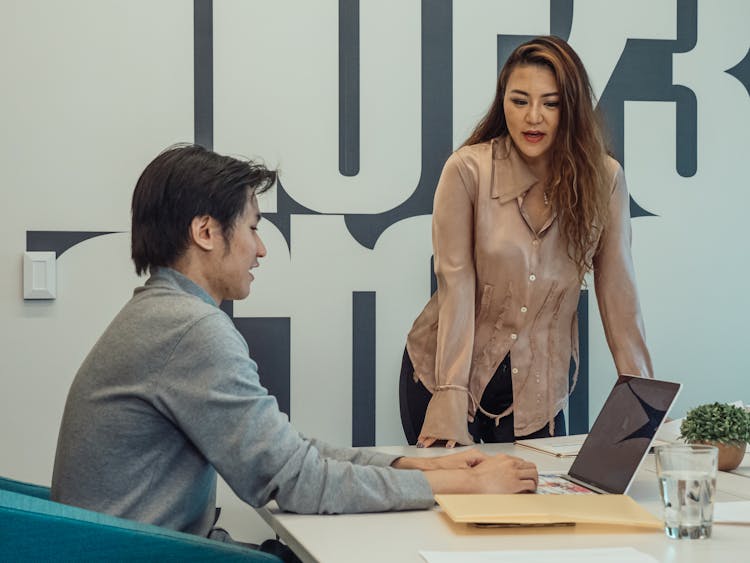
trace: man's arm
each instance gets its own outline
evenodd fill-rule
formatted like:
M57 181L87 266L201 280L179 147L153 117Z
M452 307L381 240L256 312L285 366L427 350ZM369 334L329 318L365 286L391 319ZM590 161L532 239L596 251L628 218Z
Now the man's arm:
M383 453L371 448L347 447L336 447L316 438L307 438L312 445L319 451L322 457L339 461L344 461L359 465L371 465L381 467L396 467L393 465L396 460L403 458L397 455ZM417 469L417 467L409 467L412 469Z
M260 384L255 363L250 359L243 338L223 315L213 315L195 324L181 340L162 379L173 384L162 393L165 414L171 417L203 455L217 470L240 498L254 506L261 506L274 498L282 509L303 513L345 513L430 508L435 492L508 492L525 489L519 482L523 477L516 468L500 466L494 457L469 469L436 469L429 471L397 471L387 466L355 464L322 456L316 447L291 427L286 416L279 412L276 401Z
M290 424L287 417L278 410L277 402L260 384L256 363L250 359L245 341L225 315L219 312L195 322L181 338L162 373L159 381L163 388L157 391L161 412L177 426L206 460L214 467L239 497L253 506L261 506L274 499L282 509L302 513L343 513L417 509L431 507L434 503L432 490L420 471L396 471L389 467L395 457L390 456L383 465L353 463L323 456L311 442L303 438Z
M420 457L401 457L392 462L391 466L398 469L418 469L423 471L427 471L445 469L469 469L486 460L490 457L479 450L473 448L447 455Z

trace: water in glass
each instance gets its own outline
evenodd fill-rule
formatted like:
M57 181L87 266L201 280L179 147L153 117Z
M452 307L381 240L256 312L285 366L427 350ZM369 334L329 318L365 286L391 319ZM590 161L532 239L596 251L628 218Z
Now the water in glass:
M675 539L701 539L710 537L713 517L713 506L716 483L715 475L705 471L677 470L663 470L659 476L660 493L662 498L665 514L665 530L668 536Z

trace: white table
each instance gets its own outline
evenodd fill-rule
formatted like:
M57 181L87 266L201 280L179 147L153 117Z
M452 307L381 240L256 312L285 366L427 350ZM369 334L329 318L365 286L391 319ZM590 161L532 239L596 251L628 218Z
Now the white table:
M725 562L738 563L750 559L750 527L714 524L711 540L671 540L661 531L644 531L632 528L584 525L563 528L503 529L483 529L453 523L437 506L434 510L350 515L301 515L285 513L272 503L258 512L284 542L292 548L304 562L336 563L350 562L423 563L418 550L449 551L478 551L568 549L619 547L633 547L654 557L660 562L689 563ZM630 496L656 515L662 515L653 460L651 454L644 462L629 492ZM750 480L743 473L750 474L750 456L746 456L738 474L721 472L717 480L717 502L750 500ZM509 444L481 445L487 453L509 453L534 461L541 472L566 472L573 458L559 458ZM441 449L418 449L411 447L380 447L380 451L402 455L426 456L446 453Z

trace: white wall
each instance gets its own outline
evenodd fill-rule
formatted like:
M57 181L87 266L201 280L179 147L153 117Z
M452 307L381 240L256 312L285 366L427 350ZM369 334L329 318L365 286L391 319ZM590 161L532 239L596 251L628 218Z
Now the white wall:
M48 484L67 387L88 350L138 282L129 259L129 200L137 175L157 152L174 141L193 140L193 5L191 1L0 0L0 192L4 216L0 224L0 359L0 475ZM389 227L371 251L359 245L346 230L342 213L379 213L408 199L420 177L420 3L361 1L361 174L350 179L338 175L338 38L337 2L218 1L214 3L215 148L220 152L263 156L270 165L280 164L285 188L299 203L324 214L292 217L292 249L271 222L261 224L269 249L251 299L235 306L235 316L291 316L291 407L293 423L306 432L342 444L351 438L351 291L377 291L377 443L403 443L398 415L396 379L405 333L430 292L421 266L430 256L429 216L406 218ZM644 314L657 376L686 384L674 414L705 401L750 400L747 318L750 257L743 230L750 194L745 167L750 104L746 88L726 71L748 55L750 6L745 0L699 1L697 42L693 50L673 56L673 83L689 87L697 96L698 172L688 179L675 173L675 103L626 101L625 106L625 170L633 197L656 216L635 219L633 248ZM453 4L453 132L457 143L489 102L493 88L497 33L536 34L549 32L549 2L482 1L481 17L475 4L457 0ZM570 38L590 70L598 94L603 91L628 38L675 39L677 2L577 1ZM58 299L50 302L23 302L20 265L27 230L104 230L121 232L80 243L58 259ZM611 385L614 372L592 298L591 303L591 415L593 419ZM238 538L253 540L270 534L222 487L223 521ZM265 211L275 210L275 195L261 201Z

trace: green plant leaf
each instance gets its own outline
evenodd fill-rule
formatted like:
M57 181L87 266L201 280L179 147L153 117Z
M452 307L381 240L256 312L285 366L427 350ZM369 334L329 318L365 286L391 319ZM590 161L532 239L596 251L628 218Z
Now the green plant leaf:
M716 442L731 444L750 442L750 413L741 407L715 402L708 404L704 404L689 410L680 427L681 438L689 442Z

